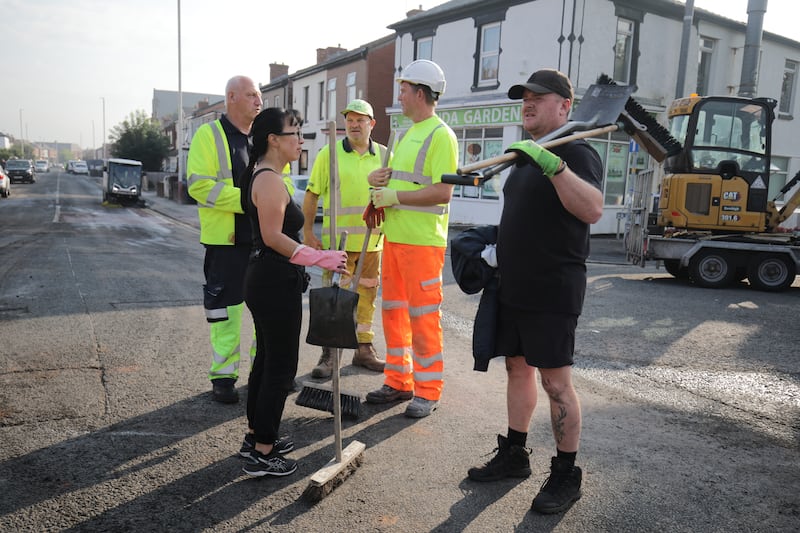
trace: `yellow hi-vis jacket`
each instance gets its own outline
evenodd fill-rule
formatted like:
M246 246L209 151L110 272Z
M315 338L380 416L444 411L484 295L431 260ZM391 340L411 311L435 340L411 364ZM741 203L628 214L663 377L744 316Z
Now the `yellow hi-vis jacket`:
M338 236L343 231L347 231L346 251L357 252L362 250L366 231L366 225L362 217L364 211L370 200L370 188L367 177L371 171L381 168L386 147L369 139L369 149L362 155L350 146L349 140L346 138L336 143L336 156L338 169L339 187L334 197L337 201L336 231ZM318 154L314 162L306 190L323 198L323 210L322 245L324 249L330 248L330 152L329 145L324 145ZM367 250L373 252L382 250L382 238L378 231L373 230Z
M200 222L200 242L209 245L235 245L235 214L243 214L241 190L234 185L229 145L220 120L216 120L200 127L193 137L187 159L188 194L198 202L198 214Z

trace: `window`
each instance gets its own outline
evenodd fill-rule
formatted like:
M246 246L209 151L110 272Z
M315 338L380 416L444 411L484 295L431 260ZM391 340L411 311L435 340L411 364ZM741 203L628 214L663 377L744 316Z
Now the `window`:
M281 106L280 96L278 95L277 94L274 98L274 107L278 108L283 106Z
M454 130L458 139L459 147L459 167L481 160L497 156L503 154L503 146L502 142L503 128L467 128ZM453 193L453 197L494 200L499 200L500 178L495 178L484 183L481 187L467 186L456 186Z
M497 86L498 77L500 46L500 34L501 24L498 22L481 26L480 32L480 36L477 86L483 86L490 85Z
M708 95L710 92L710 75L712 56L714 49L715 41L701 36L699 44L699 56L697 78L697 85L696 92L700 95Z
M792 114L793 110L795 87L795 83L798 66L797 62L789 60L786 60L784 70L779 105L779 113L790 115Z
M416 40L415 51L415 59L421 59L432 60L432 51L433 37L424 37Z
M336 78L328 79L328 100L327 98L328 113L327 114L328 120L336 120Z
M610 134L605 138L598 138L586 139L597 152L601 159L605 173L603 184L604 205L622 207L629 202L632 191L633 181L637 172L648 169L650 163L650 159L645 152L635 145L624 133L616 132Z
M616 41L614 47L614 80L626 83L630 82L631 67L633 47L634 27L634 21L619 18L617 26Z
M325 106L324 107L325 99L325 82L321 81L318 85L319 93L318 116L319 120L324 120L325 118L324 112Z
M353 72L348 73L346 78L347 94L347 101L345 105L355 99L356 99L356 74L357 73Z

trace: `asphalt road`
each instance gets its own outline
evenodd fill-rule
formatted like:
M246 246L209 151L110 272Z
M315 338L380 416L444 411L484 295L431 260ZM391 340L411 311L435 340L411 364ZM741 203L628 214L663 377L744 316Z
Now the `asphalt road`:
M332 416L287 402L284 429L295 438L299 472L286 479L248 479L236 455L245 427L244 406L212 403L206 376L209 351L201 299L202 255L193 208L147 194L149 209L102 207L97 179L50 173L32 185L17 185L11 198L0 202L0 531L388 531L392 532L511 531L795 531L800 520L800 379L796 324L800 282L783 294L759 293L742 284L725 290L700 289L673 279L662 270L625 265L619 240L594 238L585 311L579 323L575 376L585 418L579 462L584 470L584 496L566 515L542 516L528 512L530 501L546 476L553 447L543 391L529 434L533 474L530 479L479 484L465 480L468 467L488 461L498 434L506 430L503 361L494 361L486 374L472 371L471 326L479 296L460 293L445 265L445 390L439 411L420 421L403 417L403 403L385 408L365 405L361 419L344 422L345 445L356 439L367 446L363 462L342 485L315 506L300 499L310 477L334 456ZM350 354L344 354L343 388L363 394L381 385L381 376L349 366ZM318 356L318 348L302 345L299 380L306 379ZM244 398L247 370L238 384ZM246 323L243 346L247 346L251 324ZM383 348L378 315L378 346Z

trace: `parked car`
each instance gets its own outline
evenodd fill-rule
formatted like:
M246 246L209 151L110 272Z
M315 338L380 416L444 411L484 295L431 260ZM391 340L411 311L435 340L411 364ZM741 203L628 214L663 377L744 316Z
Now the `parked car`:
M35 171L45 173L49 172L49 164L47 160L36 160L34 164Z
M11 192L10 179L3 168L0 166L0 197L5 198L9 197Z
M305 192L309 181L309 177L305 175L290 175L289 178L294 189L292 192L293 199L302 207L304 202ZM315 220L321 221L323 217L323 210L322 203L321 200L318 204Z
M6 173L12 182L16 181L33 183L36 179L35 169L32 161L24 159L12 159L7 161L6 166Z
M89 169L87 163L84 161L74 161L72 165L72 170L70 171L74 174L80 174L89 175Z

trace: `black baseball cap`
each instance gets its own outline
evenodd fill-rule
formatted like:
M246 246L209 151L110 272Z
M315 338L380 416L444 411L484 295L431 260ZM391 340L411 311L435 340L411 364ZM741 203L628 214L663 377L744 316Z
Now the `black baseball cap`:
M511 99L521 99L525 89L541 94L554 93L572 101L574 97L572 84L567 76L558 70L552 69L542 69L533 73L529 78L526 83L514 85L508 90L508 97Z

